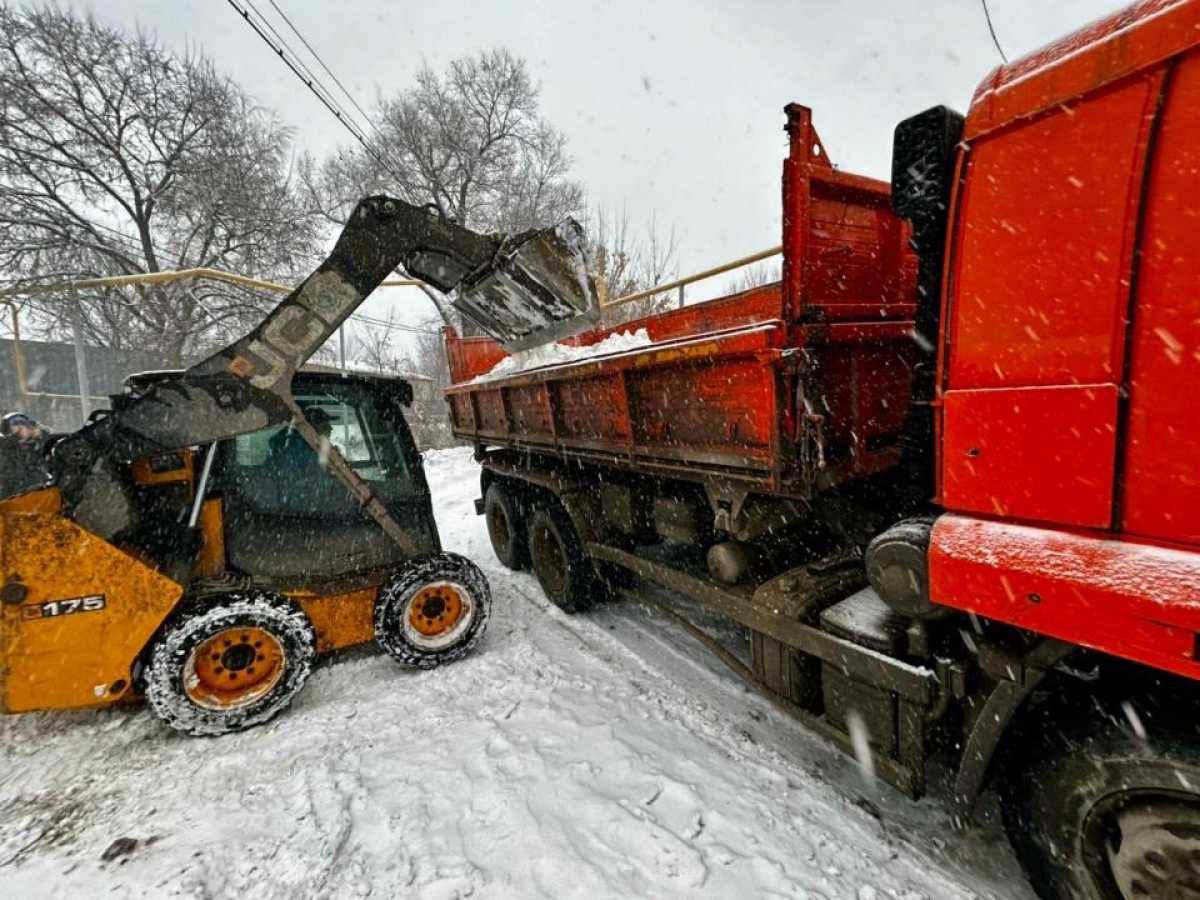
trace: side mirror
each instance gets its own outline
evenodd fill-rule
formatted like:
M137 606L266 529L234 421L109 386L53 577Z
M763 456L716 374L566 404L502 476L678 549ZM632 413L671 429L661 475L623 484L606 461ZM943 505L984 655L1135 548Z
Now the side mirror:
M916 221L945 215L949 199L954 166L954 150L961 138L964 122L962 115L944 106L937 106L901 121L896 127L894 133L891 188L891 206L896 215Z

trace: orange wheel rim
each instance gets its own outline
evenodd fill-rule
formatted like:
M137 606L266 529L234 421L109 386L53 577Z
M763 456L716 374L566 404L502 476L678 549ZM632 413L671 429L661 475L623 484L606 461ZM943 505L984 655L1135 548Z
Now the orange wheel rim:
M421 635L427 637L436 637L452 631L458 624L464 614L464 605L462 595L456 587L444 582L428 585L417 592L410 604L408 614L410 626Z
M258 628L226 628L196 647L189 656L185 669L184 690L189 699L202 707L225 710L243 706L265 695L280 681L284 668L284 650L278 639L268 631Z

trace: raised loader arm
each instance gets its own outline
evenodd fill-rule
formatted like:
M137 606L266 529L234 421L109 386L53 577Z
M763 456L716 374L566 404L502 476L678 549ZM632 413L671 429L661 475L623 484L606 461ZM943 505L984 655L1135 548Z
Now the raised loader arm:
M160 452L200 445L290 421L378 523L408 551L413 548L402 530L333 448L324 447L291 396L292 376L397 266L444 292L456 291L453 305L512 350L535 345L584 329L599 316L595 287L587 276L581 228L569 218L555 228L508 237L478 234L441 219L437 214L396 199L381 196L364 199L356 206L331 255L249 334L174 378L153 384L142 396L58 443L51 461L67 508L78 523L107 538L136 524L116 464Z

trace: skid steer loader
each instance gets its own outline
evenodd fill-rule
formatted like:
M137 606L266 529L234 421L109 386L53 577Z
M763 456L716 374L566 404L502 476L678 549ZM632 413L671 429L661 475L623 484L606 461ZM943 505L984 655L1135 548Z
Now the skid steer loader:
M191 734L220 734L265 722L286 706L303 685L318 654L373 640L403 664L427 669L462 657L478 642L488 619L491 593L477 566L441 549L423 469L402 411L412 400L411 386L399 379L302 371L301 366L397 265L443 292L454 292L453 305L512 350L578 332L598 317L598 297L586 271L582 235L576 222L509 237L479 235L402 201L374 196L359 202L329 258L249 334L186 371L133 375L109 411L74 433L53 440L48 450L49 486L0 500L0 708L7 712L110 705L143 697L168 725Z

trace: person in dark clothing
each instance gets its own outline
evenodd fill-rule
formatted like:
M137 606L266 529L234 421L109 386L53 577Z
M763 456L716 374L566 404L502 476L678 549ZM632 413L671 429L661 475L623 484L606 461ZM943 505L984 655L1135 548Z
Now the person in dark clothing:
M285 505L290 501L296 502L303 506L307 505L314 494L328 485L321 458L304 440L298 432L291 428L284 428L270 438L270 463L275 469L277 482L283 489ZM306 418L324 441L329 441L335 418L320 406L301 407Z
M49 431L24 413L12 412L0 419L0 497L5 497L45 485L50 477L43 452Z

